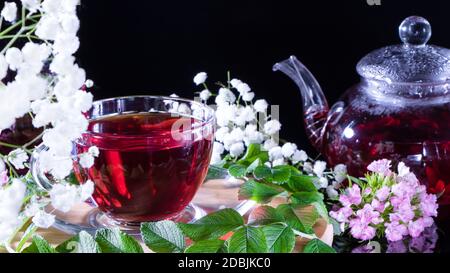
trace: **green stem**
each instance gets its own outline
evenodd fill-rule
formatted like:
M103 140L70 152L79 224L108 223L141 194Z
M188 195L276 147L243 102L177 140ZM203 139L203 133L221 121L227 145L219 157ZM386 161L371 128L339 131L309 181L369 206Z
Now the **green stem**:
M3 142L0 141L0 146L2 146L12 148L20 148L23 146L12 144L11 144Z
M5 31L0 32L0 36L3 36L7 34L12 31L18 27L21 27L23 23L21 22L24 21L38 19L41 17L41 14L38 14L31 16L25 19L23 19L17 22L4 30Z
M35 232L37 229L38 228L34 225L30 225L27 230L26 230L24 235L23 235L16 248L16 252L18 252L20 253L23 249L24 244L28 241Z
M34 35L27 34L23 34L17 37L18 38L27 38L40 39L40 38ZM17 36L15 35L4 35L6 36L1 36L0 39L1 40L9 39L14 38Z
M36 137L32 140L24 144L22 147L26 149L27 148L31 145L33 144L42 138L44 134L44 131L42 132Z

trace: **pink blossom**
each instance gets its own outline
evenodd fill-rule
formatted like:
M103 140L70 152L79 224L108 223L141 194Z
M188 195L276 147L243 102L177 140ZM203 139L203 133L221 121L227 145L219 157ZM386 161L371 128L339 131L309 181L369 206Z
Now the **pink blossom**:
M398 222L393 222L385 224L386 228L385 232L387 240L392 241L397 241L402 240L402 238L408 234L408 230L406 226L403 225Z
M418 219L419 220L409 222L408 227L408 231L410 236L414 238L415 238L419 237L424 230L425 228L424 223L422 218Z
M346 222L350 221L347 219L353 214L353 210L349 207L343 207L337 211L332 211L330 212L330 216L335 219L339 222L344 223L342 222Z
M386 204L382 202L381 203L378 199L374 198L372 201L371 206L376 210L379 212L383 212L385 210L386 206Z
M341 195L339 199L343 206L358 205L360 204L362 200L361 193L360 189L358 185L354 184L352 187L347 189L346 194Z
M414 173L409 173L403 176L398 176L397 178L397 182L400 183L405 183L413 187L417 187L419 185L419 181L415 175Z
M429 194L422 194L420 197L420 208L422 212L423 215L429 217L436 217L437 215L438 204L437 203L437 198L435 195Z
M399 216L401 221L405 223L406 223L414 219L415 215L414 211L409 200L402 202L398 207L397 213Z
M372 189L369 187L368 187L364 190L363 194L366 196L370 194L371 192L372 194Z
M382 202L386 200L388 197L390 193L390 191L389 187L385 186L384 186L378 190L376 194L376 196L378 199L378 200Z
M425 227L425 228L429 228L429 227L433 226L434 222L433 218L431 217L423 217L422 220Z
M416 193L416 187L417 185L410 184L405 182L401 182L401 183L394 184L392 187L392 193L397 196L401 198L405 198L412 199L412 198Z
M375 161L370 164L367 168L370 171L377 173L386 177L391 175L392 173L391 169L390 171L391 165L391 161L386 159L382 159L382 160Z
M378 224L384 221L380 218L380 214L379 212L374 210L371 205L367 204L363 207L363 209L358 210L356 213L358 217L357 219L364 225L368 225L372 223L374 224Z
M0 186L3 186L4 185L9 181L8 174L7 170L5 170L1 172L0 175Z
M371 227L372 226L365 225L355 218L354 220L351 220L350 225L351 229L351 233L354 238L362 240L370 240L374 238L376 234L376 232L375 228Z

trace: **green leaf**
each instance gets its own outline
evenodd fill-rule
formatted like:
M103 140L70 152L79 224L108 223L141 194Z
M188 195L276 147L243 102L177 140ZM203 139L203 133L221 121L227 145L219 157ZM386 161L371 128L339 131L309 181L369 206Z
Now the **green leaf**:
M320 240L318 239L314 239L310 241L309 241L305 247L303 251L305 253L336 253L336 251L331 247Z
M323 218L328 221L329 220L328 211L323 201L313 202L312 204L315 208L319 215Z
M294 248L295 244L295 235L292 229L288 226L281 224L273 224L263 227L263 230L268 248L269 253L291 253Z
M272 178L272 172L270 168L265 165L261 165L256 168L253 173L256 179L261 180L261 179Z
M209 180L218 179L223 179L227 177L228 175L228 171L227 169L212 165L210 165L208 171L205 181Z
M88 233L82 230L80 233L57 246L56 249L59 253L100 253L101 250L94 238Z
M309 234L313 234L314 232L312 228L312 226L305 226L305 225L297 215L292 205L288 204L280 204L276 209L276 210L284 219L287 225L294 229L303 233Z
M185 240L184 236L181 231L175 223L171 221L158 221L160 222L142 223L141 226L141 235L144 242L152 251L160 253L180 253L184 251L185 247Z
M246 173L247 167L241 164L235 164L231 166L228 169L229 174L234 177L239 178L244 177Z
M188 224L184 223L177 223L178 227L182 230L185 235L195 241L205 240L210 239L216 239L237 228L244 225L244 220L240 214L236 211L232 209L223 209L207 215L198 220L193 223Z
M279 214L277 210L275 208L268 206L260 206L252 210L248 218L248 224L251 225L266 225L274 223L283 222L284 220L283 216Z
M320 193L316 191L317 192L297 192L291 195L291 199L293 204L298 205L308 205L312 204L316 202L322 202L324 197L323 198L323 194Z
M21 252L23 253L57 253L54 247L53 247L42 237L38 235L34 235L32 241L32 243L26 248Z
M117 227L112 229L100 229L96 231L95 239L103 253L142 253L143 251L141 246L134 238L127 234L121 231Z
M186 249L185 253L217 253L221 250L224 245L225 241L224 240L216 239L213 239L209 240L205 240L196 242L190 246Z
M322 218L321 217L317 210L314 206L312 208L310 205L306 206L292 205L292 209L295 214L305 227L307 231L308 229L312 231L313 226L314 226L318 219Z
M259 159L262 164L268 161L269 160L269 156L267 151L262 151L261 148L260 144L250 144L247 148L246 154L236 163L248 166L254 162L255 160Z
M313 182L317 178L313 176L294 174L296 175L291 175L290 180L289 178L288 185L289 187L292 192L317 192L317 188L315 186Z
M249 165L246 170L246 173L250 173L254 172L254 171L257 167L261 165L261 163L260 159L257 159Z
M291 166L285 165L280 165L282 166L277 166L273 168L272 169L272 174L273 180L274 182L283 183L287 182L291 176Z
M243 226L235 232L229 240L228 251L230 253L267 253L267 246L265 237L264 233L261 228L252 227L248 226Z
M260 203L266 203L270 201L274 197L284 191L283 189L278 186L255 181L256 180L250 180L241 185L238 196L240 200L253 200Z

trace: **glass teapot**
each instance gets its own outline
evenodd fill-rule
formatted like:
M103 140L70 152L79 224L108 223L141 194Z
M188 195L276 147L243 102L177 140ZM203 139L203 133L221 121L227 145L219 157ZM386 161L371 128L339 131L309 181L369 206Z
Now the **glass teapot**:
M361 81L346 92L337 103L330 108L318 83L308 69L293 56L286 60L274 65L274 71L281 70L295 81L301 91L306 129L312 143L325 157L331 166L341 163L347 164L350 175L360 176L365 173L367 165L374 160L385 158L393 160L394 166L400 161L406 162L431 192L443 195L440 199L441 204L450 204L450 49L426 44L431 36L431 27L428 21L421 17L413 16L404 20L399 28L399 35L404 44L389 46L373 51L362 59L357 66L357 71L361 77Z

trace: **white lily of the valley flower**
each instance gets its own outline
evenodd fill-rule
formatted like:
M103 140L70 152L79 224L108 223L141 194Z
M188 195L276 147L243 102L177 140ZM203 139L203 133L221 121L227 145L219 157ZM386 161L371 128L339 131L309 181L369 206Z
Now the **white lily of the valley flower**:
M398 165L398 175L399 177L403 177L409 174L410 172L410 168L406 166L404 162L400 162Z
M207 89L203 89L205 90L201 91L199 95L201 100L203 101L207 101L211 96L211 92Z
M55 184L49 192L52 206L56 209L62 212L66 213L71 210L74 205L80 201L79 194L76 186L68 184Z
M316 161L314 164L313 171L318 177L322 177L324 172L326 168L326 162L322 161Z
M195 76L193 80L196 85L199 85L205 83L205 82L207 78L207 73L203 72L198 73L196 76Z
M334 167L333 171L335 178L336 182L339 183L343 182L347 177L347 169L346 165L343 164L339 164Z
M268 106L268 104L264 99L260 99L258 100L254 103L254 107L257 112L261 112L263 113L267 110Z
M272 135L278 132L281 128L281 123L277 120L274 119L269 121L264 124L264 130L266 134L271 135Z
M90 198L92 195L94 191L94 184L92 180L88 180L85 182L79 187L80 191L80 201L84 201Z
M6 2L5 1L4 6L1 12L1 16L3 17L5 21L12 22L16 21L18 9L16 3L12 2Z
M46 229L50 227L54 224L55 220L55 215L49 214L42 210L39 210L34 216L32 220L32 221L37 227Z

